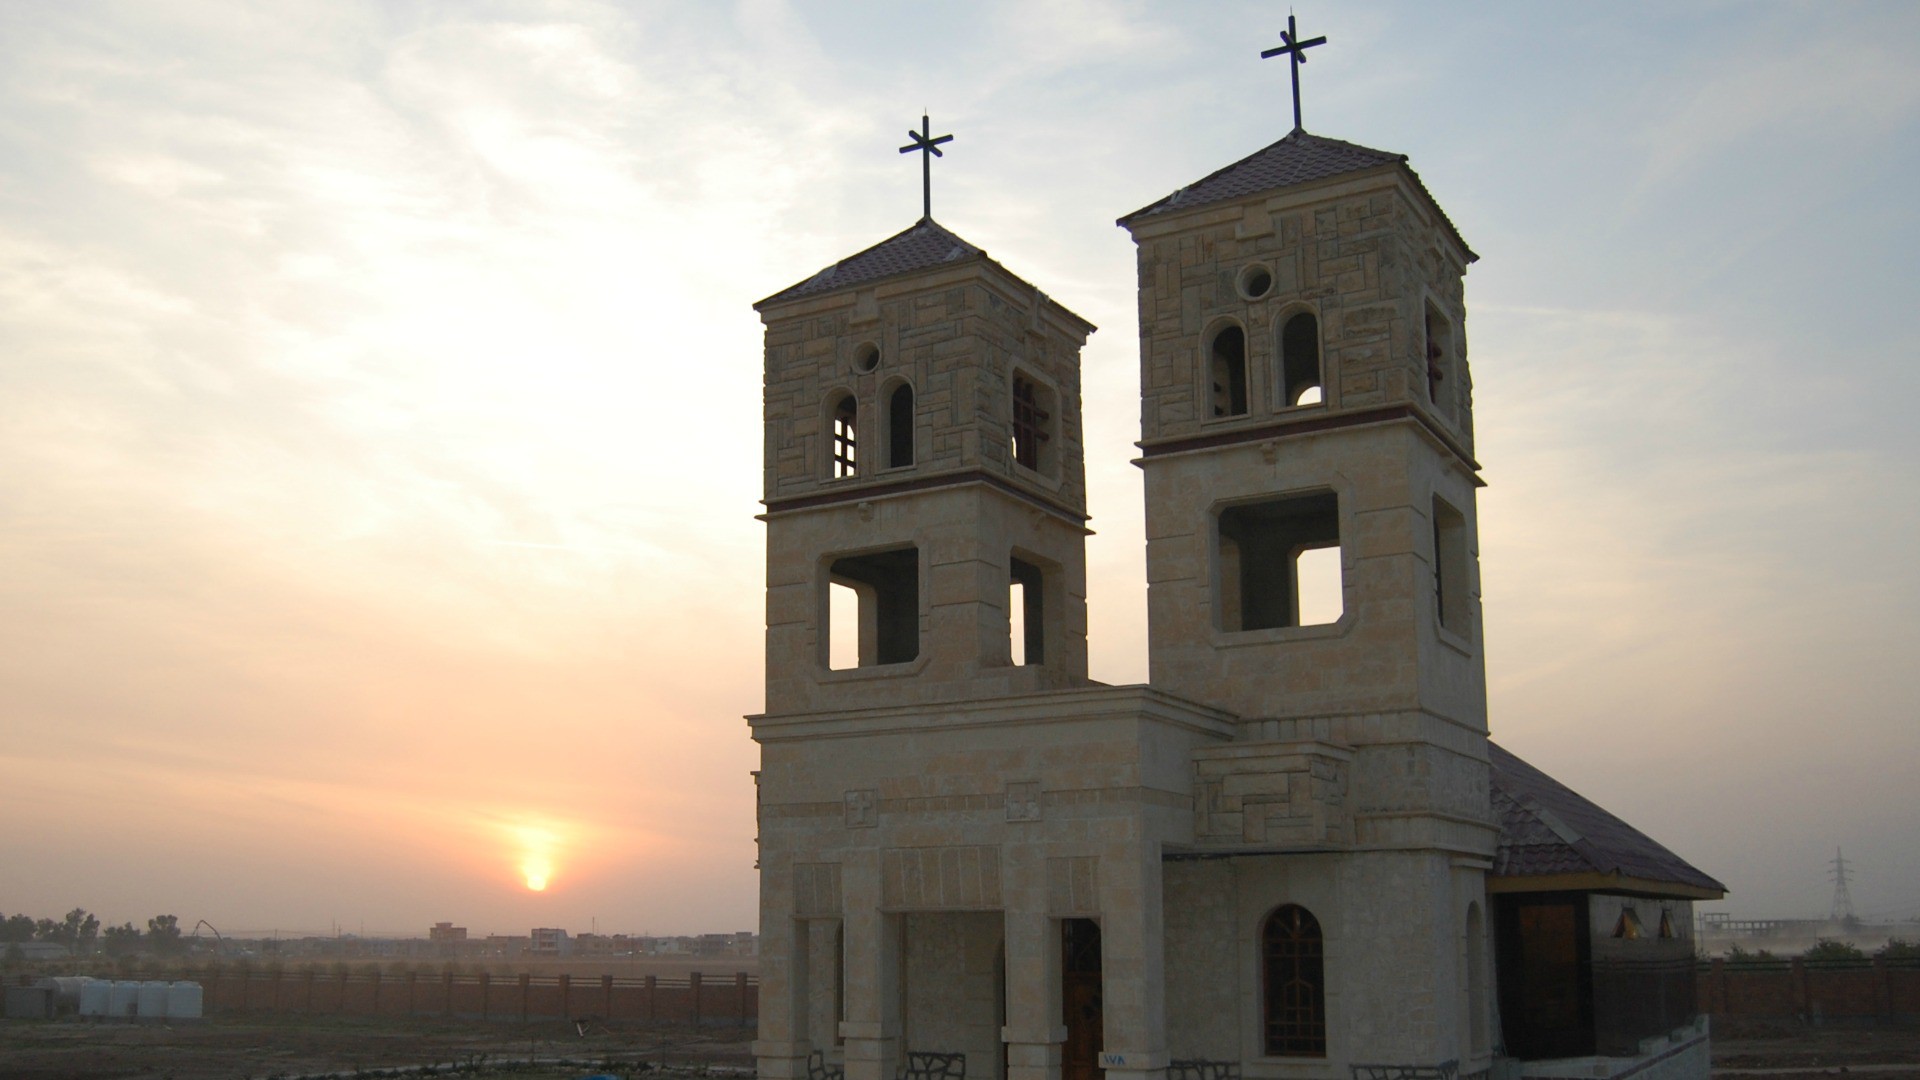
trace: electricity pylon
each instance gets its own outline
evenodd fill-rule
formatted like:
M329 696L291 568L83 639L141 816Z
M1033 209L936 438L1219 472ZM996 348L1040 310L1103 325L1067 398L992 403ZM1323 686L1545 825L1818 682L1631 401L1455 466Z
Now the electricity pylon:
M1856 917L1850 898L1848 886L1851 874L1840 848L1836 846L1836 856L1830 863L1829 877L1835 882L1830 917L1834 923L1843 924L1852 923Z

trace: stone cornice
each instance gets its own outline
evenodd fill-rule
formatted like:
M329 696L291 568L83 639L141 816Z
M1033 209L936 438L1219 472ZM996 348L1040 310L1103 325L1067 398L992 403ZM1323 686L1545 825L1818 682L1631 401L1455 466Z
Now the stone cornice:
M1477 476L1480 466L1456 439L1422 411L1409 404L1397 404L1364 409L1337 411L1299 419L1291 419L1199 435L1166 437L1137 443L1145 460L1176 454L1270 441L1297 436L1376 424L1412 421L1434 442L1453 456L1471 473Z
M836 485L830 490L761 500L767 511L762 517L843 504L851 504L950 487L981 484L1031 504L1083 527L1089 516L1015 483L1007 478L978 468L969 468L887 481L875 481Z
M1130 720L1183 728L1229 743L1237 731L1237 717L1143 685L1121 686L1091 686L987 699L963 699L821 712L749 715L747 719L757 742L831 738L858 738L884 734L918 734L1006 726L1065 725L1097 721Z

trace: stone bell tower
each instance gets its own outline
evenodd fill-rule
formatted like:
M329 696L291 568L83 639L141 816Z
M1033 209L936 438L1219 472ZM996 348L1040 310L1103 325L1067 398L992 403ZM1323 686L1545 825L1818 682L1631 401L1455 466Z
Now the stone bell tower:
M766 325L764 519L768 525L766 694L769 714L960 698L1077 685L1086 681L1085 496L1078 352L1093 327L927 217L913 227L755 305ZM831 612L834 585L857 597L857 662L834 669ZM1010 624L1016 599L1021 626Z
M1466 731L1485 732L1484 666L1480 652L1471 385L1464 338L1463 274L1474 256L1401 156L1296 131L1266 149L1121 220L1139 243L1143 464L1147 483L1152 683L1255 719L1417 714Z
M760 747L761 999L757 1056L762 1077L789 1078L843 1070L848 1080L891 1080L914 1051L955 1056L985 1080L1058 1078L1063 1044L1059 915L1094 905L1092 816L1120 835L1139 835L1139 805L1048 813L1048 785L1091 783L1081 773L1114 768L1138 702L1087 681L1084 481L1078 352L1093 327L926 216L912 227L759 303L765 346L766 713L749 719ZM1110 935L1129 956L1145 957L1146 926L1135 901L1131 925L1114 919ZM1144 984L1123 1001L1138 1016L1154 1003ZM851 597L857 610L839 619L832 608ZM1118 869L1105 880L1116 891L1130 879ZM856 637L856 649L832 641L836 630Z
M1485 877L1497 840L1488 804L1487 710L1480 629L1471 389L1463 329L1463 271L1475 258L1403 157L1296 130L1276 143L1120 220L1137 241L1151 684L1239 718L1234 744L1195 752L1195 854L1238 853L1229 863L1179 862L1168 871L1168 903L1238 888L1250 919L1282 900L1332 915L1319 925L1343 972L1329 978L1325 1053L1410 1062L1485 1061L1487 1025L1468 1023L1449 988L1467 983L1475 927L1484 925ZM1268 1044L1269 1053L1321 1046L1306 1038Z

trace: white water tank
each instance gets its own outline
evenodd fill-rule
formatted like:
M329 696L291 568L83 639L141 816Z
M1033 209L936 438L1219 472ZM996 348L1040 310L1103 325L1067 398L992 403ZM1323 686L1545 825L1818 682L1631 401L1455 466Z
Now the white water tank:
M117 1019L132 1018L136 1013L140 983L132 981L114 981L111 986L107 1015Z
M136 1016L143 1020L163 1020L167 1015L168 983L164 981L147 981L139 984L136 1011Z
M78 1014L83 1017L106 1017L109 1013L112 984L110 980L95 980L89 979L81 987L79 993Z
M39 980L38 985L52 986L54 993L53 1003L56 1015L72 1014L78 1012L80 997L83 987L94 980L86 977L74 976L57 976Z
M168 989L166 1013L169 1020L196 1020L202 1018L203 1000L203 989L197 982L178 981L171 984Z

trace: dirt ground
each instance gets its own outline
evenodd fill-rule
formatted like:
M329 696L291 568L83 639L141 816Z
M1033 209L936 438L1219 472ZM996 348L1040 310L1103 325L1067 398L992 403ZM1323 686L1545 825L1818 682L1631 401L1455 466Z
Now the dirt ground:
M225 1016L177 1026L65 1021L0 1021L0 1080L108 1080L249 1080L329 1075L366 1077L384 1070L433 1066L433 1075L509 1075L529 1080L605 1074L624 1077L660 1072L700 1072L720 1076L751 1074L750 1029L608 1027L595 1021L583 1033L566 1020L509 1025L471 1021Z
M0 1080L249 1080L326 1076L371 1078L377 1071L433 1066L432 1075L509 1075L524 1080L562 1080L595 1075L638 1077L664 1072L740 1078L751 1074L750 1030L590 1026L583 1034L567 1021L501 1025L499 1022L286 1017L215 1017L198 1024L173 1026L64 1021L0 1021ZM1732 1080L1810 1080L1845 1076L1857 1080L1920 1080L1920 1029L1814 1029L1786 1025L1719 1025L1714 1038L1714 1075Z
M1850 1028L1716 1021L1713 1038L1713 1076L1736 1078L1749 1077L1759 1080L1811 1080L1816 1077L1858 1076L1858 1080L1920 1080L1920 1028Z

